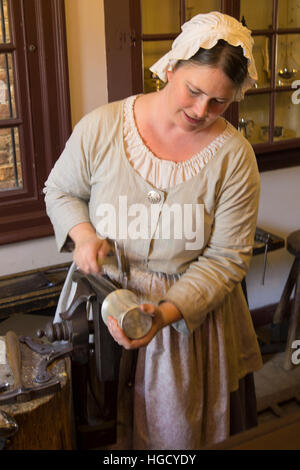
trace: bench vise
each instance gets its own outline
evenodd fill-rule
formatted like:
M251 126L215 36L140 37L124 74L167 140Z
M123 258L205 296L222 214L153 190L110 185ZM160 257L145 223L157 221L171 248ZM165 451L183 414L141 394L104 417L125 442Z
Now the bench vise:
M72 276L72 281L76 283L76 290L72 302L67 310L60 314L61 322L55 323L48 323L43 330L37 330L37 336L44 339L40 342L28 337L19 338L30 348L42 356L35 382L44 383L52 378L47 369L50 363L63 356L69 356L71 360L73 396L74 409L77 437L77 445L79 449L89 449L115 442L116 438L117 408L117 397L120 361L122 352L122 348L114 341L101 317L101 306L106 296L111 292L122 287L104 275L99 278L85 274L77 269Z

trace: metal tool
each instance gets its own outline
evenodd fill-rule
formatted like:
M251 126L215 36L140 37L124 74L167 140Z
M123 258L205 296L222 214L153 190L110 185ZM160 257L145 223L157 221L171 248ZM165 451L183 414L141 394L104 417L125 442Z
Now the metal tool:
M9 384L10 383L6 382L2 384L0 384L0 393L1 393L8 390L9 386Z
M7 440L15 434L18 430L18 425L15 419L2 410L0 410L0 450L1 450L5 449L7 442Z
M265 244L264 261L263 273L262 278L262 285L264 285L265 276L266 272L267 262L267 256L269 245L270 234L268 232L267 237Z
M118 269L120 273L121 277L121 283L123 288L127 290L128 282L128 270L126 265L126 261L124 253L121 250L117 242L118 241L114 241L115 254L116 256Z
M243 133L246 138L248 139L249 137L249 131L251 131L253 129L254 125L254 121L252 120L246 120L246 119L242 117L238 124L238 130ZM250 129L248 129L248 126L250 126Z
M21 403L56 392L60 387L60 382L58 379L54 379L42 385L31 387L25 387L22 380L22 369L21 352L18 338L15 332L9 331L5 337L7 358L13 374L14 380L14 389L10 391L2 393L0 396L0 404L7 404L16 402Z
M55 345L35 342L31 337L21 337L19 340L20 342L25 344L32 350L42 356L41 360L37 367L37 373L34 381L40 384L48 382L53 378L51 374L47 371L48 366L56 360L67 356L71 354L73 350L73 346L69 343ZM39 334L41 335L41 330L39 330Z
M71 304L67 311L60 314L62 322L54 323L50 322L46 324L45 328L37 331L38 338L46 337L50 343L39 343L28 337L21 337L20 341L26 344L31 350L43 356L37 368L37 374L34 381L40 384L45 384L51 380L51 375L47 370L48 366L55 360L71 355L73 363L82 364L87 364L89 351L89 335L93 333L93 322L88 320L87 309L87 305L92 302L96 301L97 296L88 283L78 282L82 275L79 270L74 272L72 279L77 283L77 287L74 301Z

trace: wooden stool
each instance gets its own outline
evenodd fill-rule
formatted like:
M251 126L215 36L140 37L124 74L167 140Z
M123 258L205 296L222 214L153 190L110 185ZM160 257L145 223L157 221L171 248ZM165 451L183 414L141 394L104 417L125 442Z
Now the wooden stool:
M284 367L286 370L290 370L293 365L291 359L294 350L292 347L293 341L295 341L300 317L300 230L293 232L287 237L287 249L295 258L279 302L274 315L273 323L277 324L281 322L288 307L290 301L290 297L294 287L295 287L295 291L294 304L290 316L288 333L285 356Z

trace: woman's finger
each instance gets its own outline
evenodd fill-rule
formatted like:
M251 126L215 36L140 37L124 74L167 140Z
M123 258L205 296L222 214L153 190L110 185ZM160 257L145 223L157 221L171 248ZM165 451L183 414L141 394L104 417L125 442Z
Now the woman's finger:
M116 342L127 350L131 350L146 346L152 339L155 335L157 331L154 325L148 333L148 334L143 337L139 339L132 339L128 338L118 324L117 320L113 317L109 316L106 321L106 324L110 333Z
M116 342L120 345L127 349L130 349L130 340L125 334L121 328L120 328L116 319L110 316L107 319L106 324L110 333Z
M103 258L109 254L112 250L111 245L106 241L108 240L102 239L98 251L98 256L101 258Z

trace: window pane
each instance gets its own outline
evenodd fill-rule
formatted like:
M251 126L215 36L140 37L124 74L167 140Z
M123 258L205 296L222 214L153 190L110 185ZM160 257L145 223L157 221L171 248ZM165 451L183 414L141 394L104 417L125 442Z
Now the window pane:
M0 0L0 19L1 23L0 28L0 43L9 43L10 41L10 31L8 17L8 11L7 0Z
M300 119L300 106L299 101L300 93L294 90L290 91L284 92L279 92L276 94L275 115L275 132L274 141L296 138L300 137L300 129L299 125Z
M257 29L255 30L264 29L268 29L272 28L273 0L241 0L240 5L240 19L244 18L247 27L252 30Z
M208 13L212 11L220 11L221 9L221 0L186 0L186 19L188 20L190 19L197 14L204 13Z
M14 82L12 64L12 54L0 54L0 119L7 119L16 117L15 97L14 92Z
M246 95L244 100L240 103L239 118L239 129L243 134L253 144L264 143L268 142L269 136L269 114L270 94L260 94L258 95Z
M300 34L292 34L288 35L277 35L277 49L276 80L276 84L279 86L291 85L293 81L300 78Z
M7 129L9 128L0 129L0 190L17 189L22 188L22 175L20 155L19 138L18 128Z
M144 75L144 93L155 91L158 85L156 79L152 77L152 74L149 69L155 62L171 49L172 43L174 41L146 41L143 43ZM161 89L164 85L163 82L159 82L159 86Z
M253 53L256 65L258 76L257 86L261 88L262 87L266 87L270 86L271 68L271 49L270 40L268 36L254 36L254 44Z
M153 34L176 33L180 33L180 0L142 0L142 30L143 34Z
M295 27L300 27L300 0L278 0L278 28Z

